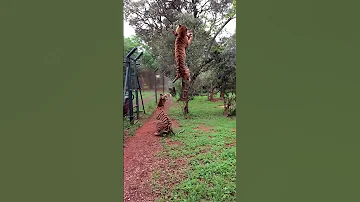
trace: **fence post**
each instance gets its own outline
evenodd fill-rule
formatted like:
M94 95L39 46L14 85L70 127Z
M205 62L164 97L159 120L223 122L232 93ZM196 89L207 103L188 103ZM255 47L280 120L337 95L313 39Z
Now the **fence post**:
M163 94L165 94L165 73L163 73Z
M142 56L143 52L141 52L134 60L134 76L136 80L134 86L135 84L135 95L136 111L136 115L138 120L139 118L139 106L138 91L140 87L139 84L138 77L138 73L137 66L141 64L137 64L137 60Z
M157 81L156 74L157 69L158 71L158 66L154 71L154 78L155 92L155 101L157 104L157 86L156 79Z

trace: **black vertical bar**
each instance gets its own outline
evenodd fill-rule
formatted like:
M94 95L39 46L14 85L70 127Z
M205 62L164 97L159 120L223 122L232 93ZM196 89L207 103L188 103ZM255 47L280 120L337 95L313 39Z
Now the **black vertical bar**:
M138 84L138 76L136 61L138 60L135 60L134 63L134 77L135 81L134 85L136 86L135 89L135 95L136 111L136 116L138 120L139 118L139 107L138 92L139 87Z
M124 105L125 103L125 99L126 99L125 97L127 89L128 82L129 66L130 60L127 56L126 59L126 72L125 77L124 88L124 92L123 90L124 94Z
M135 78L134 85L136 86L135 91L135 96L136 98L135 97L136 109L137 119L139 119L139 106L138 91L140 87L138 78L137 61L143 54L143 52L140 52L138 56L134 59L134 80Z
M155 92L155 100L157 104L157 91L156 78L156 69L154 72L154 78Z
M141 88L139 83L139 79L138 82L138 83L140 95L142 104L142 109L143 107L144 114L146 114L143 100L142 95Z
M129 72L128 77L129 75L128 82L128 88L129 104L129 119L131 124L134 124L133 115L133 102L132 85L131 77L132 73L131 62L129 62Z

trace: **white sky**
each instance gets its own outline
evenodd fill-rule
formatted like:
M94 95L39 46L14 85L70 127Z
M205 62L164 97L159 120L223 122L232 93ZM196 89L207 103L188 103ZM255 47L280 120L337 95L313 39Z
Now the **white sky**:
M135 35L135 30L131 27L127 21L125 21L125 18L123 22L124 28L124 37L129 37L133 35Z
M225 26L225 27L219 35L218 37L225 36L229 36L235 33L236 23L236 18L232 20ZM135 30L130 26L128 22L124 20L123 22L124 26L124 37L129 37L133 35L135 35Z

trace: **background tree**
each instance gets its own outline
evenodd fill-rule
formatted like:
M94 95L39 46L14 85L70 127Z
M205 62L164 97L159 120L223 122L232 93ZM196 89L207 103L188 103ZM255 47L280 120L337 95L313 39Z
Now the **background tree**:
M224 38L218 43L214 46L211 55L213 59L206 71L200 75L198 80L202 80L204 75L208 75L204 78L206 81L204 84L203 88L207 89L209 94L208 96L209 100L213 100L214 94L220 91L220 97L223 98L229 94L227 93L235 93L236 87L236 58L235 60L236 52L236 40L235 34L228 38ZM202 85L202 82L196 82L195 86Z
M138 49L138 53L143 52L143 54L141 58L140 59L140 64L138 71L140 72L141 76L140 80L146 79L149 89L153 89L153 70L158 66L156 58L153 54L151 49L141 38L136 35L133 36L124 38L124 51L125 55L129 52L134 48L137 47ZM124 77L125 75L126 70L124 67Z
M135 29L136 34L148 44L152 49L154 54L157 58L160 66L168 77L174 78L175 73L174 52L174 41L175 37L172 33L177 24L184 24L192 30L194 35L193 43L188 50L188 64L192 72L192 80L195 81L196 79L210 61L209 54L215 39L223 29L228 22L235 18L235 12L236 2L231 0L225 0L221 1L213 0L193 0L189 1L175 0L141 0L137 1L125 0L124 5L125 18Z
M222 1L214 0L140 0L136 1L132 0L124 0L124 8L125 18L134 29L137 34L149 48L156 59L156 63L160 69L168 78L175 78L175 72L174 45L175 37L172 32L178 24L185 24L193 33L193 41L187 50L187 64L191 72L191 81L189 95L193 95L206 89L207 84L202 86L202 78L212 79L211 85L215 86L219 86L216 82L220 77L222 81L229 79L225 74L236 67L227 63L233 55L229 48L226 49L232 41L232 37L219 40L218 37L228 23L236 17L236 1L230 0L224 0ZM223 93L228 87L224 83L221 87ZM235 71L230 73L233 76ZM219 51L220 46L223 50ZM235 55L233 59L235 62Z

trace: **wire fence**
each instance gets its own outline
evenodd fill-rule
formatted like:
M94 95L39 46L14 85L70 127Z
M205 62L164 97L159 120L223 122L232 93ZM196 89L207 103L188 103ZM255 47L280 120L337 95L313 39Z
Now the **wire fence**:
M151 100L154 108L158 100L160 94L164 94L169 92L169 88L171 80L158 70L160 68L153 69L141 67L139 60L144 52L139 52L137 47L135 47L125 56L123 77L124 79L124 87L123 91L124 99L123 113L124 117L129 117L130 124L134 124L134 119L140 119L140 112L146 113L146 105L151 105ZM148 109L151 111L154 109Z
M144 92L145 98L148 97L152 97L149 95L151 95L155 98L155 94L156 92L159 97L159 94L168 93L170 88L172 87L172 83L170 78L166 77L165 75L158 71L156 71L155 73L153 69L140 69L139 68L138 73L139 84L142 92Z

